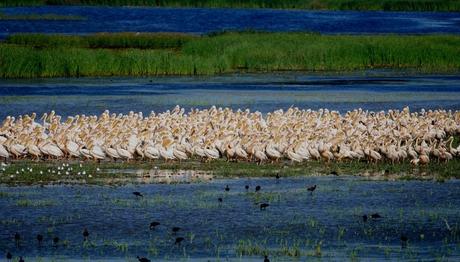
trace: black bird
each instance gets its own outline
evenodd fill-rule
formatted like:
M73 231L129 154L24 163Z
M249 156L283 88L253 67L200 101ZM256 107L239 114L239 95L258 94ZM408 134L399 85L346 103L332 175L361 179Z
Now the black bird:
M141 193L137 191L133 192L134 195L138 197L143 197L142 193Z
M14 236L14 239L17 246L19 246L19 241L20 243L21 238L20 234L17 232L16 232Z
M268 208L269 204L265 203L261 203L260 206L260 210L265 210L267 206Z
M39 234L37 234L36 238L38 242L38 245L42 245L41 244L43 240L43 235Z
M182 229L179 227L172 227L172 231L174 235L176 233L180 230Z
M140 257L138 256L136 257L139 261L140 262L150 262L150 260L144 257Z
M371 214L371 218L376 219L383 218L377 213L373 213L375 214Z
M229 192L227 191L230 191L230 189L228 185L226 185L225 190L225 191Z
M363 222L367 222L368 218L368 216L366 214L362 216L362 218Z
M59 238L58 237L54 237L53 240L54 247L55 246L57 246L59 241Z
M333 171L329 174L333 175L338 176L338 172L337 171Z
M21 255L18 261L19 262L25 262L22 256Z
M7 252L6 256L7 260L11 260L13 256L12 255L10 252Z
M218 202L222 203L223 201L223 200L220 196L218 199Z
M276 174L276 179L278 180L280 177L279 173Z
M314 186L308 187L307 190L311 192L312 195L313 192L313 190L314 192L317 186L315 184Z
M267 255L265 255L264 258L264 262L270 262L270 260L269 260Z
M246 192L247 190L248 192L249 186L250 185L245 185Z
M255 189L255 192L257 192L261 190L261 186L257 185Z
M85 242L87 240L89 236L89 232L88 232L87 228L84 228L83 234L84 240Z
M181 242L185 240L185 238L181 237L177 237L175 241L175 245L176 244L180 246Z
M154 221L150 223L150 228L149 226L150 230L154 230L156 227L156 226L160 225L160 223L156 221Z
M408 237L404 235L401 235L400 240L401 240L401 244L402 248L403 248L407 247Z

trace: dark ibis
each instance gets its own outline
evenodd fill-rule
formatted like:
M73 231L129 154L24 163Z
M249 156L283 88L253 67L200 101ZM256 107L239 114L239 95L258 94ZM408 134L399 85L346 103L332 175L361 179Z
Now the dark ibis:
M379 213L373 213L375 214L371 214L371 218L374 219L378 219L382 218L381 215L377 214Z
M173 234L174 234L181 230L181 228L179 227L172 227L172 230Z
M246 192L247 191L249 190L249 185L245 185Z
M368 218L368 217L366 214L362 216L362 219L364 223L367 222Z
M317 186L318 185L313 185L315 186L311 186L307 188L308 192L309 190L311 194L316 190Z
M154 230L156 227L157 226L161 225L160 224L160 223L156 221L152 221L154 222L151 222L149 228L151 229L149 230Z
M218 202L222 203L223 201L223 200L220 196L218 199Z
M185 240L185 238L181 237L177 237L175 241L175 244L180 246L181 242Z
M261 186L257 185L255 188L255 192L257 192L261 190Z
M58 245L59 239L58 237L54 237L53 240L53 245L56 246Z
M87 228L84 228L83 234L84 240L85 242L87 240L89 236L89 232L88 232Z
M338 176L338 172L337 171L333 171L329 174L336 176Z
M269 204L267 203L261 203L260 206L260 210L265 210L267 206L268 208Z
M39 247L42 243L43 239L43 235L39 234L37 234L36 238L38 242Z
M10 252L7 252L6 256L7 260L11 260L13 256L12 255Z
M280 179L280 174L278 173L277 172L276 177L277 180Z
M226 185L225 190L225 191L229 192L227 191L230 191L230 189L228 185Z
M264 262L270 262L270 260L269 260L267 255L265 255L264 258Z
M21 238L20 234L17 232L16 232L14 236L14 239L17 246L19 246L19 241L20 243Z
M143 194L137 191L133 192L133 194L137 197L143 197Z
M25 261L22 256L20 256L18 262L25 262Z
M138 256L135 258L137 258L139 262L150 262L150 260L144 257L140 257Z
M402 248L403 248L407 247L408 237L404 235L401 235L400 240L401 240L401 244Z

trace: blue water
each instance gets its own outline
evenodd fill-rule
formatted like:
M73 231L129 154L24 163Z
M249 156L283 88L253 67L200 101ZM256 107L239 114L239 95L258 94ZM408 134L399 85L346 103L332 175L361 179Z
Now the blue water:
M385 12L369 11L365 12L345 11L312 11L290 10L248 9L158 8L134 7L79 7L45 6L39 7L1 8L0 11L7 14L50 13L65 15L77 15L87 17L86 21L10 21L0 20L0 38L13 33L26 32L80 34L99 32L121 32L125 31L146 32L157 32L162 31L196 33L200 34L224 30L240 30L251 29L269 31L299 31L320 32L326 34L338 34L342 33L363 34L397 33L406 34L449 33L460 34L460 13L436 12Z
M286 109L293 106L305 109L313 109L326 108L343 112L359 108L375 111L401 108L408 106L415 111L426 109L443 109L460 110L460 76L400 75L392 73L370 73L343 75L316 75L296 73L286 74L250 75L235 75L212 77L171 77L149 78L90 78L15 80L0 80L0 119L10 115L17 115L35 112L39 114L53 110L64 116L78 114L100 114L106 109L118 113L127 113L132 110L137 112L141 111L147 114L151 111L162 112L179 105L189 110L191 108L208 108L212 106L258 110L264 113L282 108Z

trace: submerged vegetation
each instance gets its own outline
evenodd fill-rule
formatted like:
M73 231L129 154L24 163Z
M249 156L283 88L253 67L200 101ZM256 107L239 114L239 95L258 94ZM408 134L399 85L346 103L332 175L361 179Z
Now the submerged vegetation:
M305 71L347 71L379 68L400 69L413 69L425 72L457 72L460 68L460 37L447 35L406 36L394 35L366 36L334 35L324 35L308 33L226 32L199 37L182 34L133 34L129 33L107 34L100 34L85 36L27 35L13 35L0 45L0 76L6 78L63 77L98 76L196 75L208 75L238 72L265 72L290 70Z
M120 6L143 6L166 7L212 7L235 8L268 8L291 9L335 10L374 10L397 11L460 11L460 2L455 0L385 0L381 1L367 0L247 0L243 1L239 0L6 0L0 2L0 6L20 6L43 5L97 5Z

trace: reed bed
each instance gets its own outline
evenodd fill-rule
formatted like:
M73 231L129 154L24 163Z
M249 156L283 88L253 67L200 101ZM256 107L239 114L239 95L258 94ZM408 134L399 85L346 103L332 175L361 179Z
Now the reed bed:
M52 20L61 21L66 20L77 21L84 20L87 18L80 16L73 15L69 15L47 14L19 14L13 15L0 13L0 20Z
M105 40L95 40L93 48L88 47L89 39L96 36L49 37L41 35L34 35L29 38L13 36L0 45L0 76L6 78L61 77L96 76L200 75L208 75L241 72L304 71L346 71L382 68L389 69L407 69L433 73L457 72L460 68L460 37L447 35L406 36L394 35L362 36L305 34L307 33L255 33L235 32L200 37L192 36L181 44L180 48L166 49L139 49L149 45L147 41L139 43L134 34L126 38L111 37L108 33ZM123 45L129 48L107 49Z
M11 44L31 46L40 48L63 47L97 48L118 48L159 49L177 49L181 47L190 40L197 39L198 36L180 33L139 33L126 32L122 33L100 33L82 36L62 35L30 34L15 34L8 37L4 42Z
M40 5L95 5L118 6L148 6L171 7L214 7L237 8L268 8L291 9L337 10L376 10L399 11L460 11L460 2L456 0L385 0L381 1L369 0L243 0L147 0L16 0L6 0L0 2L0 6L17 6Z

